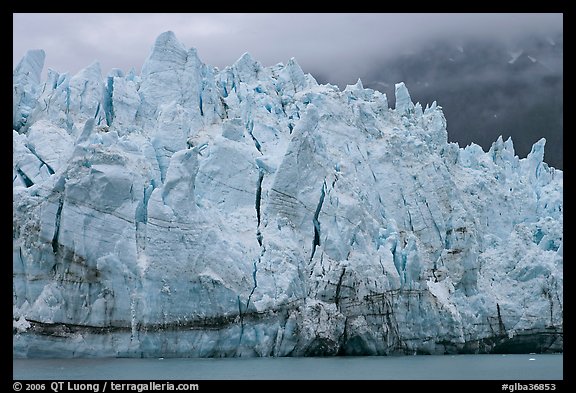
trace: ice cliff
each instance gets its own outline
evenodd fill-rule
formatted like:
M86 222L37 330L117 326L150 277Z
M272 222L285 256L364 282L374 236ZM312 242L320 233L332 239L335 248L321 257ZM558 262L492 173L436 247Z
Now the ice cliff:
M72 76L49 70L45 81L41 81L44 51L30 50L13 71L13 353L15 357L58 356L169 356L188 357L359 355L562 351L563 345L563 172L548 166L543 160L545 139L536 142L527 158L516 157L512 141L499 138L486 153L475 143L464 148L447 141L446 122L440 106L414 104L403 82L396 85L396 106L390 109L385 95L356 83L341 90L332 85L320 85L293 60L265 68L247 53L223 71L203 63L195 49L186 49L170 31L159 35L139 74L115 69L103 78L98 62Z

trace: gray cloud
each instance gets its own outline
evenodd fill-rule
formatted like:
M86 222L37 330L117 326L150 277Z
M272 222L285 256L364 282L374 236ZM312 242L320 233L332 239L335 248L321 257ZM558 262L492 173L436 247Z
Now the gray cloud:
M47 52L46 65L60 72L75 73L96 60L100 62L104 73L115 67L127 70L133 67L139 71L156 37L165 30L172 30L187 47L196 47L203 62L222 68L233 63L245 52L249 52L264 65L272 65L295 57L306 72L320 71L334 84L354 83L358 77L371 67L372 63L405 51L416 50L429 39L438 38L457 40L472 36L492 37L507 41L529 31L542 33L561 30L563 26L563 14L348 14L265 14L130 14L122 13L100 14L13 14L13 67L28 49L42 48Z
M414 14L336 14L332 13L312 14L129 14L111 13L107 14L13 14L13 67L29 49L44 49L46 53L45 76L47 68L74 74L95 61L99 61L105 76L113 67L127 71L133 67L139 72L157 36L170 29L187 48L195 47L204 62L221 69L234 63L246 51L265 66L287 61L293 56L305 71L316 77L319 82L336 84L343 88L361 78L365 86L376 88L387 94L392 104L394 100L394 82L405 81L414 100L425 104L435 100L443 106L448 120L449 139L465 145L474 140L487 149L499 133L512 135L519 154L525 156L534 142L542 136L547 137L546 157L556 168L562 168L562 55L539 52L538 66L507 71L507 51L523 47L523 39L532 34L542 37L563 35L563 14ZM462 42L468 48L471 39L501 43L505 47L503 58L493 59L495 44L485 53L466 54L470 60L451 69L443 54L438 52L438 43L448 43L453 49ZM415 53L416 61L408 59Z

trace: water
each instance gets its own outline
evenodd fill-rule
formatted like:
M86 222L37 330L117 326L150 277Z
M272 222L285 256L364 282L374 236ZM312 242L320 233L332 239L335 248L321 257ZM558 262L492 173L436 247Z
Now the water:
M226 379L247 380L335 380L339 379L356 380L439 380L563 380L563 354L530 355L464 355L418 356L355 357L300 358L232 358L144 359L111 358L97 359L13 359L13 379L18 380L32 380L36 379L55 380L222 380Z

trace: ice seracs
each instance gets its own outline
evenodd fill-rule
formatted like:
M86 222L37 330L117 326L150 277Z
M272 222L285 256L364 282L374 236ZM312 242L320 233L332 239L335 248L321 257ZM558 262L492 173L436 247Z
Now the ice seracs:
M463 148L447 141L446 120L439 105L414 104L404 83L396 83L396 108L389 108L386 95L363 87L361 80L341 91L334 85L320 85L292 59L267 68L247 54L222 71L203 63L195 49L187 49L170 31L159 35L140 72L113 70L104 77L97 62L72 76L51 70L45 82L40 81L44 52L30 51L14 71L13 192L13 288L14 356L101 356L172 357L367 355L434 353L541 352L563 349L563 172L544 163L544 138L536 143L527 158L516 157L511 139L497 139L487 153L474 143Z
M40 83L41 73L44 63L46 53L42 50L29 50L14 69L13 76L14 83L13 86L13 129L18 130L27 124L28 118L31 112L38 103L38 98L40 94Z
M410 114L410 112L414 110L415 107L411 100L408 90L403 82L395 84L396 109L400 114Z

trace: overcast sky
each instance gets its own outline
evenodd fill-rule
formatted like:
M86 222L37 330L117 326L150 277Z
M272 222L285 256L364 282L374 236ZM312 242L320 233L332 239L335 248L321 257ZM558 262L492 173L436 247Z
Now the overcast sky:
M414 50L431 38L445 37L457 40L468 36L491 37L508 40L530 31L547 33L563 29L563 14L497 14L418 13L404 14L323 13L301 14L276 13L238 14L174 14L152 13L137 14L119 13L99 14L93 13L77 14L71 13L31 14L13 14L13 67L29 49L44 49L46 53L45 74L48 67L73 74L95 61L100 61L104 75L112 68L120 68L127 72L133 66L138 73L156 37L164 31L172 30L185 46L197 48L200 58L206 63L221 69L237 60L244 52L248 52L265 66L287 61L294 56L305 72L322 73L322 78L338 85L351 84L375 61L402 51Z
M388 95L391 105L394 98L393 87L400 75L393 76L383 71L387 60L403 59L402 54L436 52L439 38L443 42L464 43L470 38L497 40L513 51L523 46L518 39L533 33L542 37L556 37L563 32L563 13L545 13L489 14L427 13L392 14L376 13L263 13L229 14L107 13L69 13L13 14L13 64L14 68L28 49L45 49L46 57L43 74L45 79L48 68L73 75L96 60L100 63L104 77L115 67L128 72L133 66L138 74L158 35L170 29L187 48L195 47L202 61L220 69L233 64L246 51L266 67L295 58L305 72L310 73L321 83L332 83L344 89L347 84L354 84L360 76L366 86L377 88ZM472 140L487 149L499 134L512 136L518 153L524 158L532 144L542 137L547 137L546 160L561 169L563 125L557 114L562 112L562 90L558 87L558 93L541 88L552 86L539 74L535 74L540 68L534 67L523 73L513 74L522 83L515 91L531 91L517 97L512 90L503 100L493 96L487 100L474 98L474 102L449 100L453 96L427 95L424 103L433 100L450 103L450 108L444 108L448 121L449 140L459 142L464 146ZM433 78L438 93L449 94L451 90L461 93L461 88L503 87L511 76L502 69L507 64L505 59L503 64L494 64L495 68L475 67L455 77L438 64L425 69L428 78ZM538 60L555 71L554 76L562 78L562 54ZM413 85L421 75L411 75L402 77L416 102L424 99ZM483 115L496 119L497 114L490 112L495 104L500 111L499 123L488 122ZM476 118L464 109L477 108ZM480 129L481 125L489 126L490 132ZM461 122L456 115L467 113ZM400 64L400 70L408 70L409 66ZM463 84L467 78L473 79L472 84ZM534 116L541 120L530 123Z

